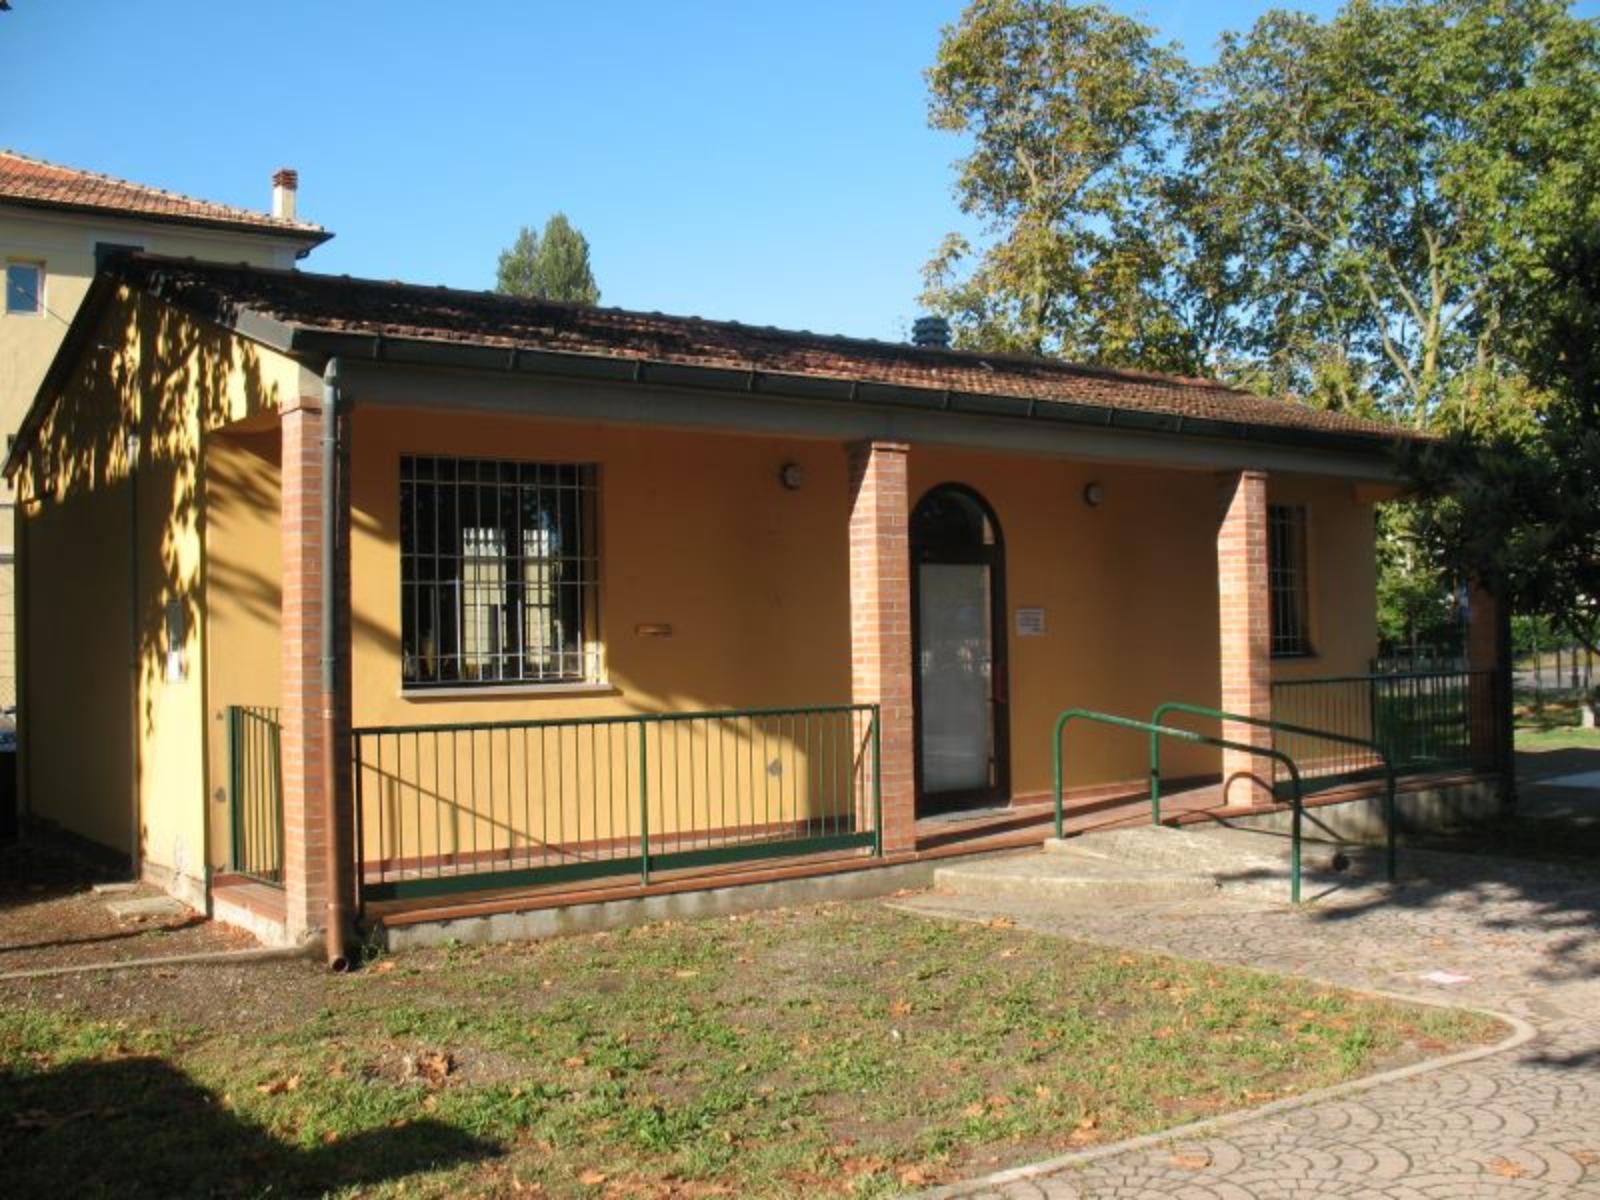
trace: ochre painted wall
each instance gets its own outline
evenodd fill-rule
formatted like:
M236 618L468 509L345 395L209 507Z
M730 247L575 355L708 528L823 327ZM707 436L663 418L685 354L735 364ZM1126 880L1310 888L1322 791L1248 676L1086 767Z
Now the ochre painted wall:
M254 432L236 427L207 436L205 446L206 519L205 614L207 713L211 861L215 865L227 864L230 848L227 708L231 705L279 707L281 657L278 636L281 613L280 434L275 424Z
M1013 794L1045 794L1053 784L1052 740L1055 718L1067 707L1089 708L1147 720L1159 702L1176 699L1214 707L1221 697L1215 536L1221 512L1216 474L1099 465L914 447L909 459L911 505L941 483L962 483L978 491L995 510L1005 544ZM1352 484L1279 476L1269 482L1269 501L1308 505L1309 581L1315 656L1274 662L1274 678L1364 672L1376 648L1375 579L1372 505L1357 500ZM1068 786L1142 779L1148 768L1148 744L1141 736L1082 725L1068 728ZM1168 743L1163 766L1170 775L1218 771L1217 752ZM1046 609L1044 636L1017 636L1015 614L1022 607ZM1104 501L1093 508L1083 498L1088 483L1099 483Z
M849 700L845 456L837 444L593 426L527 419L448 416L358 407L352 435L354 714L357 725L476 721L691 709L841 703ZM601 622L609 678L618 694L592 697L529 694L440 699L402 694L400 673L399 460L405 452L598 465L601 483ZM789 460L804 466L809 480L799 492L782 489L777 472ZM671 625L670 637L640 636L641 625Z
M206 855L202 541L206 493L200 449L201 430L263 416L299 378L296 365L147 298L124 293L113 300L17 475L26 526L26 610L22 747L29 805L34 813L119 850L131 849L130 736L137 738L140 849L147 870L182 894L197 895ZM130 489L129 436L138 434L137 489Z

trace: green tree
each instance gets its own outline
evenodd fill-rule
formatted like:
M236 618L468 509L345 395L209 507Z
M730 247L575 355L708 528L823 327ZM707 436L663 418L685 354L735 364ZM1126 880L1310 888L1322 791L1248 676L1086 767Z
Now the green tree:
M1355 0L1330 20L1275 10L1246 33L1225 36L1215 64L1198 71L1141 25L1102 8L1039 0L975 0L945 33L929 77L931 125L969 136L973 151L958 163L957 198L986 228L982 248L953 234L928 265L925 303L952 318L961 343L1221 375L1262 392L1295 392L1327 405L1389 414L1417 427L1465 426L1525 395L1510 347L1506 298L1529 269L1545 232L1571 224L1572 177L1593 153L1600 121L1600 40L1594 22L1573 18L1561 0Z
M1591 185L1584 188L1588 218L1568 236L1549 247L1520 294L1521 358L1548 400L1536 428L1480 436L1462 435L1418 451L1411 467L1431 502L1422 508L1422 535L1441 561L1479 579L1507 598L1518 612L1541 617L1594 652L1600 652L1600 201Z
M1186 368L1196 359L1183 315L1166 299L1167 265L1182 253L1181 232L1171 219L1162 186L1189 71L1174 50L1154 44L1151 29L1099 6L1078 7L1045 0L976 0L943 35L936 64L927 72L932 126L971 137L972 152L960 161L956 193L963 211L980 218L991 241L981 252L959 234L948 237L926 270L926 305L951 317L961 344Z
M598 302L600 294L590 267L588 242L562 212L549 218L541 235L524 225L511 246L500 253L497 274L497 290L505 294L590 305Z

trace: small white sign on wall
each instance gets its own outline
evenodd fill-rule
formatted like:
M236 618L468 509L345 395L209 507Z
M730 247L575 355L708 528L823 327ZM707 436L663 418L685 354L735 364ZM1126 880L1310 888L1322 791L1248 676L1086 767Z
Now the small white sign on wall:
M1043 636L1046 632L1046 618L1045 609L1041 607L1019 608L1015 615L1015 630L1018 637Z

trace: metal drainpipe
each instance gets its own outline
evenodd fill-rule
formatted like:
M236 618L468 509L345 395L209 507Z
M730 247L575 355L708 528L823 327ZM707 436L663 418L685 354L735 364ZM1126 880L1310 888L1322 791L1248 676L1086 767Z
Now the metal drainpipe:
M129 511L129 706L130 844L130 878L137 883L142 877L141 733L141 683L139 531L139 462L141 454L141 435L136 419L135 429L125 435L124 448L128 461Z
M328 359L323 372L324 396L323 410L321 515L322 519L320 621L321 651L321 712L323 743L323 812L328 896L325 923L327 965L339 972L348 967L346 952L347 890L351 876L342 850L341 826L338 798L339 771L344 764L336 754L338 666L337 609L339 596L336 575L341 488L339 430L341 399L338 356Z

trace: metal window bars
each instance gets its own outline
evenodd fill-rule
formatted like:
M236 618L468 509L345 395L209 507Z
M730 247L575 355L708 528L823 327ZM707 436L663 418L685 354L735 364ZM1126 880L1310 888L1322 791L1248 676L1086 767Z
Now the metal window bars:
M597 468L588 464L511 462L496 460L407 455L400 460L402 674L404 686L416 688L500 683L589 681L602 677L598 623Z

